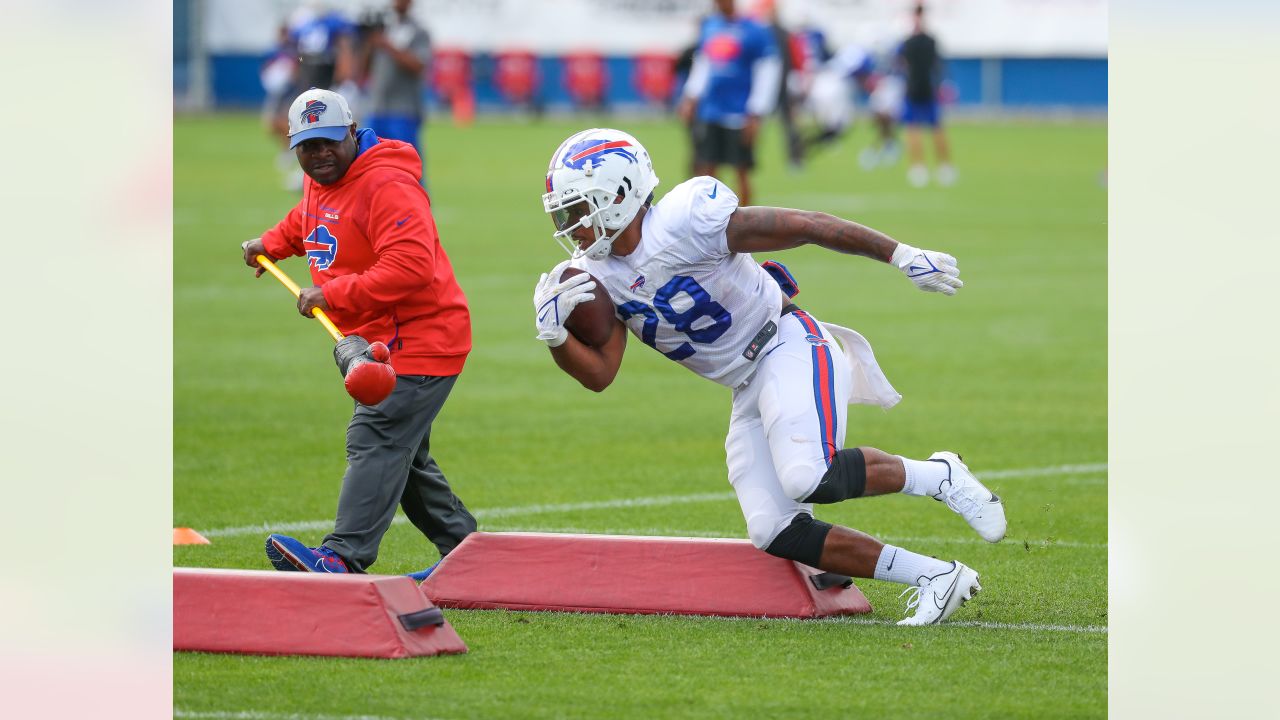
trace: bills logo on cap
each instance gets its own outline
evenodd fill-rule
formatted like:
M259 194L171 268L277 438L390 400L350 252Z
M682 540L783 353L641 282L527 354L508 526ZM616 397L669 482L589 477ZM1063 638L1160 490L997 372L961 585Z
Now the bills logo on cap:
M301 116L303 123L314 123L319 121L321 115L327 110L327 106L321 100L308 100Z

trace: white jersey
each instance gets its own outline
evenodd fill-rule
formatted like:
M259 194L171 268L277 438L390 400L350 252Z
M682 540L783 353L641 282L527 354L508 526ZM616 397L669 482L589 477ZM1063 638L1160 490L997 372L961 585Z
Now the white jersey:
M754 373L757 361L777 343L777 324L784 299L778 283L748 254L729 251L726 230L730 215L738 208L738 198L726 185L711 177L696 177L676 186L644 214L640 245L628 256L609 256L601 262L581 259L572 263L600 280L614 302L616 314L639 339L701 376L729 387L738 387Z
M806 107L823 130L841 131L853 121L854 111L853 95L854 91L852 81L838 69L824 68L815 75L812 86L806 100Z
M875 88L869 97L868 103L873 113L892 117L896 120L902 111L905 97L905 82L901 76L890 74L886 74L880 78Z

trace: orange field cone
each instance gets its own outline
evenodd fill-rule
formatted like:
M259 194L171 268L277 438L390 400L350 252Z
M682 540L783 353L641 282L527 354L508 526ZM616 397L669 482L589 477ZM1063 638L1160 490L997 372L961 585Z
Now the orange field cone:
M173 528L173 545L187 545L210 544L210 541L193 529L185 527Z
M455 126L460 127L469 127L473 122L475 115L475 100L474 95L469 87L460 90L453 99L451 108Z

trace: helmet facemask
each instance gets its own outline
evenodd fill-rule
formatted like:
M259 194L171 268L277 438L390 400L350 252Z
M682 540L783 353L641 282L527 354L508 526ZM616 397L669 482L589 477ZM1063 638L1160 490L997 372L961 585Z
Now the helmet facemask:
M583 257L599 262L608 257L615 239L634 219L642 206L652 198L652 189L659 184L647 152L634 137L620 131L608 129L592 129L575 134L565 141L553 155L548 170L546 192L543 196L544 211L551 215L556 229L553 237L575 260ZM573 235L580 228L590 228L594 239L584 250Z
M595 188L584 191L572 188L562 193L548 193L543 196L544 209L551 217L556 229L553 237L559 245L575 259L583 257L598 261L609 255L613 241L622 229L616 229L611 234L606 225L606 216L617 199ZM574 235L579 227L589 227L595 240L583 250Z

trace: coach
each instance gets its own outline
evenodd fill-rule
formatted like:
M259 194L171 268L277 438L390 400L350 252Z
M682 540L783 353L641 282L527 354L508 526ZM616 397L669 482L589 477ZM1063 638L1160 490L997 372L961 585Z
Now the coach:
M272 533L266 541L267 557L278 570L342 573L366 571L376 560L380 541L393 520L397 503L443 557L477 527L474 518L456 495L430 452L430 428L461 372L472 343L468 306L440 241L427 194L421 186L422 162L411 144L377 137L371 129L357 129L345 98L333 91L312 88L299 96L289 109L290 145L307 177L301 202L274 228L244 244L244 261L257 268L257 253L273 258L306 256L315 286L302 289L297 308L307 318L314 307L324 310L344 334L386 343L397 379L391 396L374 406L356 404L346 435L347 470L343 478L334 530L314 549L293 538ZM340 365L350 361L349 336L334 351Z

